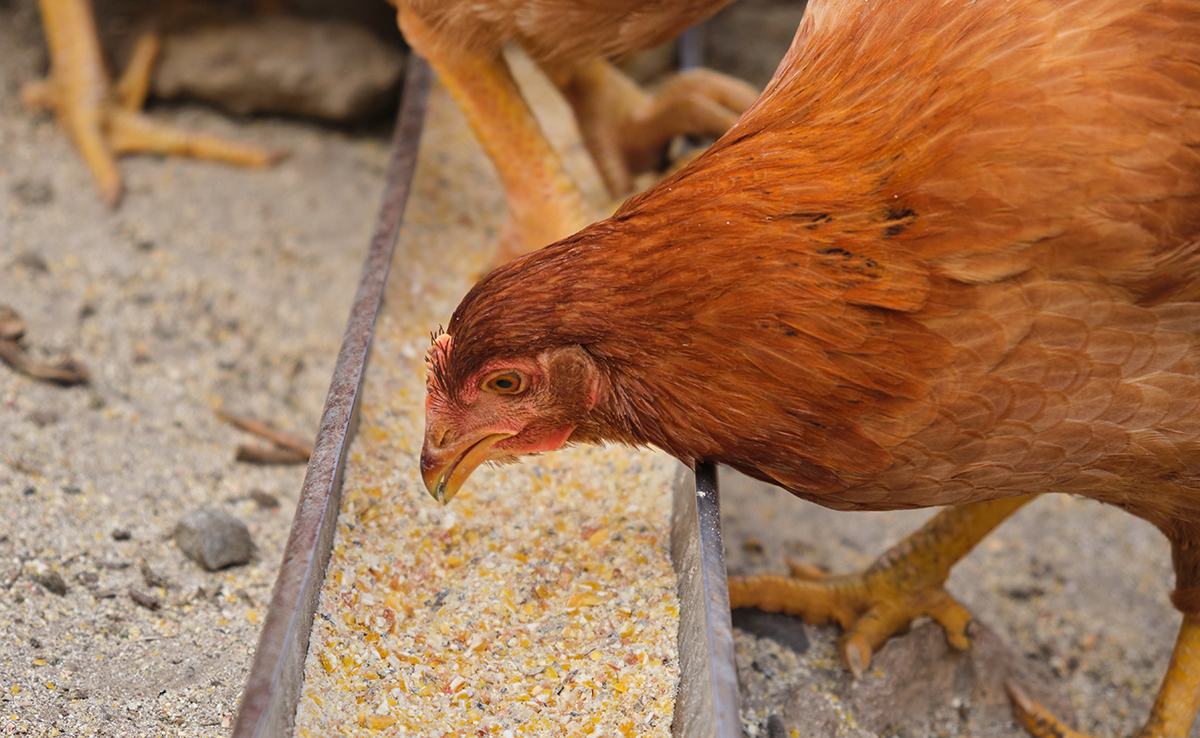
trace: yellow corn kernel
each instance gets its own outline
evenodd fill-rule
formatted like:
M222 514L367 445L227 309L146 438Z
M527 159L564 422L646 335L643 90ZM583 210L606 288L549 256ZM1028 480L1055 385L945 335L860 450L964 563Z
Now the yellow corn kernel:
M366 727L372 730L379 730L392 725L396 722L396 718L390 715L378 716L380 715L366 716L364 723Z

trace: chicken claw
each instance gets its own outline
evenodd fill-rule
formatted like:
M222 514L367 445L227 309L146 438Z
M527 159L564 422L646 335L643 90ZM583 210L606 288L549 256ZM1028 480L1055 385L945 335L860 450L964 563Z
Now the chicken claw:
M571 104L584 141L612 197L617 198L627 195L632 188L634 175L661 167L665 149L673 138L680 135L717 138L724 134L757 97L757 91L746 82L706 69L693 69L676 74L654 95L649 94L607 60L596 59L555 82Z
M103 63L89 0L43 0L39 3L51 56L51 75L48 80L27 85L20 94L27 107L53 109L61 127L70 133L96 180L103 200L113 206L120 200L123 184L114 159L119 154L138 152L174 154L257 167L268 165L281 158L282 154L200 133L180 131L146 118L139 111L145 99L160 46L158 37L151 34L139 39L126 72L115 86L111 84Z
M942 588L952 566L970 551L976 543L1034 496L1028 495L961 505L945 509L908 538L896 545L860 574L828 576L804 564L790 564L792 576L762 575L729 578L731 608L754 607L766 611L782 611L814 624L837 622L845 630L840 642L841 658L857 679L863 676L874 654L892 635L904 631L917 616L928 615L944 627L949 645L962 650L970 646L967 628L972 618L968 611Z
M1066 726L1039 704L1034 701L1015 683L1010 681L1006 683L1006 689L1013 703L1014 713L1018 720L1031 736L1038 738L1090 738L1085 734L1081 733Z

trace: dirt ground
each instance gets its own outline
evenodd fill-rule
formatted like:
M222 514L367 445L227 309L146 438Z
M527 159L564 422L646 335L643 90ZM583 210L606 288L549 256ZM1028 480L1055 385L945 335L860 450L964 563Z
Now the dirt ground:
M304 467L258 467L234 462L234 446L251 439L215 418L215 407L260 417L305 436L314 434L381 193L389 133L350 134L301 122L274 120L236 121L200 107L157 107L154 117L292 152L272 170L248 171L215 164L142 156L121 160L128 193L117 211L100 204L88 172L49 115L28 113L18 102L19 87L45 71L45 52L34 2L0 3L0 301L18 311L27 324L27 342L35 356L68 352L91 372L91 386L65 389L29 380L0 365L0 712L0 735L227 736L275 577ZM179 517L198 507L221 507L248 523L258 551L250 564L210 574L186 558L169 538ZM42 569L56 570L68 587L64 596L50 593L33 578ZM131 587L157 598L162 606L152 612L129 597ZM279 498L279 507L263 507L249 496L256 490ZM117 528L129 532L129 540L114 540Z
M304 467L257 467L234 462L234 446L250 439L216 419L217 407L255 416L305 436L314 433L382 189L388 129L357 133L278 119L236 121L198 106L155 107L157 118L292 152L282 163L264 172L146 155L121 160L129 192L119 210L109 210L96 197L90 175L49 116L27 112L18 102L19 87L45 71L45 50L33 0L0 1L0 302L15 308L27 322L27 343L38 356L68 352L92 372L90 386L65 389L32 381L0 365L0 723L0 735L224 736L232 723L288 530ZM1154 530L1115 510L1071 498L1048 497L1023 510L955 571L950 588L1014 649L1052 668L1080 717L1080 728L1106 735L1128 734L1140 726L1166 664L1179 618L1166 600L1172 579L1166 544ZM839 514L799 502L780 492L731 487L724 498L731 571L782 571L784 556L796 554L839 572L862 566L928 514ZM250 564L215 573L205 572L179 552L170 535L180 516L199 507L221 507L249 524L258 551ZM60 573L67 593L54 595L36 580L45 570ZM157 611L136 603L131 588L159 600ZM265 507L251 496L256 490L278 498L279 507ZM758 645L741 635L746 655Z

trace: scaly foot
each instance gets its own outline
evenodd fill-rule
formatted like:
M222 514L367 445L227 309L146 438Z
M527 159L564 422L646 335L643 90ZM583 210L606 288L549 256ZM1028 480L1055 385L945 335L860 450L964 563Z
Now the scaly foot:
M942 588L952 566L1003 520L1032 499L1033 495L961 505L943 510L919 530L893 548L861 574L829 577L810 567L790 563L792 577L765 575L729 578L731 607L755 607L767 611L781 611L796 615L811 624L838 623L844 629L840 649L844 664L859 678L870 664L871 656L893 635L906 629L913 619L926 614L944 626L949 644L963 650L971 644L965 631L971 620L969 612Z
M229 141L214 136L177 130L147 118L139 112L147 93L161 42L154 34L140 38L125 74L115 87L111 85L103 63L89 0L41 0L40 6L51 57L51 75L48 80L27 85L20 94L26 106L54 110L60 126L71 135L97 181L101 196L109 205L116 205L122 193L122 180L114 162L117 155L136 152L173 154L250 166L265 166L279 159L283 154Z
M619 198L629 193L634 175L661 168L668 143L677 135L719 138L757 98L758 92L745 82L707 69L695 69L676 74L654 95L650 95L609 62L601 59L593 61L571 72L569 76L551 75L572 106L583 138L612 197Z

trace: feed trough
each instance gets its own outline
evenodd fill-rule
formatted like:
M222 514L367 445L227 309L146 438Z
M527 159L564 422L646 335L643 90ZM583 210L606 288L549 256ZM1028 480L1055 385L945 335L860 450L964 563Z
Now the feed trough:
M405 734L507 731L602 730L627 735L737 736L740 732L715 470L702 464L696 477L662 454L624 449L574 449L503 469L482 470L446 509L425 495L417 469L423 397L421 365L429 329L446 318L472 279L487 269L488 250L504 220L498 186L465 195L454 183L493 176L453 104L416 57L408 72L381 211L351 315L281 569L233 734L240 737L322 733L332 728Z

